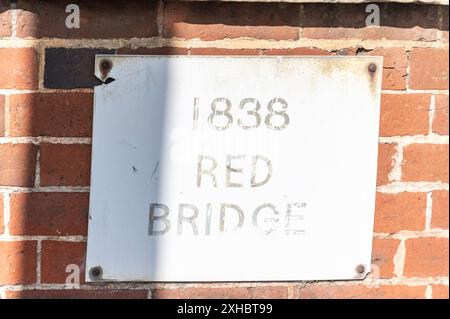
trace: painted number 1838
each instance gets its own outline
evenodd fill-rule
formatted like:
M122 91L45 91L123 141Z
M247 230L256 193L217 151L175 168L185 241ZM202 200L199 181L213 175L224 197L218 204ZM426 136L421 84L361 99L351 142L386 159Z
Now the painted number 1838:
M267 104L265 115L260 114L261 104L256 98L244 98L239 104L238 109L246 112L245 114L236 119L237 125L243 129L248 130L260 127L262 120L267 128L274 130L283 130L288 126L290 119L287 113L288 104L284 98L272 98ZM217 130L225 130L231 127L235 120L232 113L232 104L230 100L224 97L221 97L213 99L210 106L211 111L207 119L208 124L213 128ZM194 98L193 109L193 127L198 128L199 110L200 98Z

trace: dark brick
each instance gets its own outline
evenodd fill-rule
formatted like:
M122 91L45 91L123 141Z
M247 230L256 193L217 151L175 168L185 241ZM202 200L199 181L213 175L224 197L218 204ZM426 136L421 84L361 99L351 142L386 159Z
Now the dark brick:
M101 81L94 76L95 54L113 54L115 50L83 48L79 49L53 48L48 48L45 52L44 86L47 88L57 89L88 88L101 84Z
M158 31L156 20L158 1L152 0L131 0L125 1L117 0L101 1L79 0L64 1L58 0L34 1L19 1L17 3L18 12L17 17L17 36L23 38L27 37L38 38L68 38L73 39L88 38L92 39L117 38L149 37L157 35ZM80 28L69 28L65 27L65 23L66 17L70 14L65 11L68 4L75 4L79 6L80 10Z

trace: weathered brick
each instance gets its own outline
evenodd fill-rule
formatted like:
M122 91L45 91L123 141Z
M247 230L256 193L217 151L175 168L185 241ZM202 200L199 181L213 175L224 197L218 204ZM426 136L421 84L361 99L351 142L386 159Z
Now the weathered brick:
M374 239L372 247L372 264L374 264L378 267L377 269L377 273L375 273L375 270L372 265L372 273L379 278L392 278L394 275L394 264L393 260L398 248L400 241L396 239Z
M43 136L66 137L86 137L91 136L92 124L92 112L93 96L89 93L34 93L32 94L19 94L10 96L10 105L9 109L10 121L10 136Z
M207 298L212 299L254 299L252 298L263 299L267 298L272 299L284 299L288 297L288 291L287 287L279 286L268 286L264 287L240 287L214 288L210 287L165 289L156 289L152 291L152 299L205 299Z
M302 34L304 38L319 39L362 39L381 40L385 39L392 40L408 40L417 41L424 39L427 41L437 41L437 31L432 29L425 29L417 27L408 29L394 28L396 27L379 26L381 27L366 27L360 28L346 27L311 27L303 28Z
M190 54L193 55L247 55L258 55L259 53L259 49L238 49L216 48L191 48L190 50Z
M38 86L38 56L37 51L33 48L0 48L0 89L36 89Z
M435 100L435 109L433 123L433 132L442 135L449 135L449 96L441 94L440 95L436 95Z
M0 94L0 136L4 136L5 132L5 96Z
M433 299L449 299L449 286L447 285L432 285L432 295Z
M68 3L57 0L48 0L46 1L19 1L17 7L19 9L17 13L17 36L24 38L28 37L39 38L73 38L81 39L90 38L94 39L111 38L137 38L154 36L158 34L156 19L157 9L157 1L134 0L125 2L118 0L112 0L105 2L83 0L69 2L79 6L80 12L80 28L66 28L66 17L70 14L65 12Z
M402 90L406 89L407 64L408 64L406 52L403 48L377 48L370 51L366 55L377 56L383 56L383 64L382 85L382 89L389 90Z
M88 209L88 193L56 193L46 192L44 193L12 193L10 200L11 213L10 222L10 233L13 235L35 235L54 236L77 235L86 235L87 231Z
M70 49L64 48L46 48L45 54L44 86L47 88L56 89L89 88L102 83L94 74L95 58L95 54L113 54L115 50L83 48Z
M36 241L0 241L0 285L31 284L36 283L36 265L37 261L36 252Z
M0 4L0 38L3 37L7 37L11 36L11 25L12 27L11 20L11 14L9 10L9 7L5 1L1 1Z
M394 161L394 157L396 153L396 144L379 144L378 153L378 160L377 181L377 185L384 185L389 183L389 178L388 176L391 171L393 167Z
M449 229L449 191L432 191L432 211L431 228L438 228Z
M266 49L262 50L262 54L265 55L301 55L299 56L306 55L314 55L314 56L318 55L319 56L330 55L334 54L332 52L317 48L311 47L299 47L297 48L292 48L282 49L278 48L270 49Z
M435 181L448 182L449 173L448 172L449 159L448 148L448 144L412 144L404 147L404 157L402 165L402 180L407 181Z
M351 285L319 284L314 283L312 284L308 284L304 287L295 289L294 292L295 293L294 297L300 299L371 299L421 299L425 298L425 294L426 286L387 285L375 286L367 286L359 284Z
M396 233L403 230L414 231L422 230L425 228L426 198L426 193L417 193L403 192L398 194L377 193L374 229L375 232L386 233Z
M410 58L409 87L413 89L449 89L449 80L448 76L449 72L449 62L448 58L449 54L448 48L416 48L411 51Z
M45 143L40 145L40 170L41 186L88 186L90 182L90 167L91 145L79 144L70 144L66 145L62 144L47 144Z
M66 272L66 267L73 264L78 266L80 270L80 283L84 283L85 257L86 243L82 242L45 241L42 242L41 257L41 281L44 283L65 283L67 277L71 272Z
M366 25L366 19L368 15L365 4L355 5L329 4L315 4L304 4L302 12L302 36L306 38L323 39L346 39L350 38L359 39L374 39L378 40L387 39L423 41L435 41L437 38L437 31L440 27L437 17L439 6L435 6L429 5L425 7L414 4L410 4L406 6L399 4L380 4L380 27Z
M174 47L166 46L164 47L146 48L142 47L134 49L130 48L121 48L117 49L117 54L140 55L186 55L190 52L188 48L178 47Z
M299 35L298 24L299 26L298 4L285 4L281 5L272 3L220 3L216 2L200 3L169 2L165 4L164 17L164 36L190 39L197 38L204 40L216 40L220 39L246 37L258 39L266 39L285 40L298 39Z
M426 94L382 94L381 99L380 130L380 136L394 136L427 134L429 129L429 112L431 100L431 96Z
M62 290L32 290L10 291L6 291L6 298L9 299L147 299L148 295L148 291L143 289L91 289L87 290L81 289L64 289Z
M34 186L35 173L37 149L37 146L32 144L0 144L0 186Z
M425 277L444 276L448 276L449 270L449 243L448 238L443 238L426 237L422 238L415 238L406 240L405 244L406 246L406 250L404 270L404 276L409 277Z

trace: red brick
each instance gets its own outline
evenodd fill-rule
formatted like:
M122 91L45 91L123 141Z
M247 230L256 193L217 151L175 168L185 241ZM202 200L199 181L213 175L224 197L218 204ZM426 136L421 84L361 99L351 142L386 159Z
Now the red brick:
M45 193L12 193L10 200L11 211L10 232L13 235L34 235L55 236L78 235L86 235L87 231L88 209L88 193Z
M402 90L406 89L407 64L408 64L406 52L403 48L377 48L370 51L366 55L377 56L383 56L383 70L382 89L389 90Z
M448 182L449 173L448 172L449 159L448 154L448 144L412 144L405 147L403 156L404 158L402 165L402 179L405 181L435 181Z
M364 27L357 29L350 27L344 28L346 27L309 27L303 28L302 34L304 38L319 39L357 39L380 40L386 39L389 40L408 40L417 41L421 40L430 41L436 41L437 37L437 30L426 29L418 27L410 28L400 28L383 26L379 27Z
M387 285L376 286L354 285L316 284L318 283L308 284L305 287L296 289L294 297L300 299L421 299L425 298L425 294L426 286Z
M66 266L73 264L78 266L80 270L80 283L84 283L85 257L86 243L82 242L73 242L51 241L42 241L41 272L41 279L42 283L65 283L66 279L70 272L66 272Z
M433 299L449 299L449 286L447 285L432 285L432 295Z
M246 37L260 39L291 40L299 38L299 20L298 5L294 4L285 4L281 6L271 3L219 3L215 2L207 3L177 3L169 2L165 4L164 19L164 36L190 39L197 38L204 40L216 40L220 39Z
M38 86L38 56L37 51L33 48L0 48L0 89L36 89Z
M62 290L32 290L10 291L6 291L6 298L9 299L147 299L148 291L143 289L119 289L115 290L97 289L84 290L78 289L66 289Z
M449 135L449 95L436 95L435 100L435 109L433 123L433 132L443 135Z
M190 50L190 54L193 55L258 55L259 53L259 49L236 49L216 48L191 48Z
M32 144L0 144L0 186L34 186L35 171L37 150L37 146Z
M313 56L317 56L332 55L333 53L325 50L312 47L299 47L297 48L291 48L283 49L279 48L271 49L266 49L262 50L263 55L286 55Z
M448 48L414 48L410 54L410 64L409 87L413 89L448 89L449 87L448 81L449 65L448 59L449 53Z
M0 194L0 234L3 234L4 230L4 207L3 198L3 194Z
M37 261L36 252L36 241L0 241L0 285L31 284L36 283L36 265Z
M90 167L91 145L79 144L71 144L67 145L61 144L41 144L40 149L40 170L41 186L88 186L90 182Z
M448 238L440 238L426 237L424 238L415 238L406 240L406 251L404 271L404 275L407 277L425 277L448 276L449 270L449 243Z
M92 124L93 95L89 93L36 93L32 94L25 94L11 95L9 111L10 117L10 136L35 136L74 137L86 137L91 136Z
M432 196L432 211L431 228L438 228L449 229L449 191L433 191Z
M372 263L378 267L378 272L376 273L374 268L372 264L372 271L375 278L392 278L394 275L394 265L393 260L398 248L400 241L396 239L374 239L372 247Z
M155 299L255 299L286 299L288 296L288 288L280 286L267 286L265 287L243 287L211 288L207 287L191 288L163 289L156 289L152 291L152 298Z
M83 0L74 2L80 7L80 28L70 28L65 27L65 23L66 17L70 14L65 12L68 3L57 0L49 0L45 1L18 1L17 26L17 36L23 38L29 37L36 38L88 38L92 39L111 38L138 38L156 36L158 32L156 21L157 7L157 1L136 0L136 1L125 2L118 0L113 0L105 2Z
M428 115L431 101L431 96L426 94L382 94L381 99L380 130L380 136L391 136L414 135L427 134L429 129L429 119Z
M0 37L7 37L11 36L11 25L12 27L11 20L11 12L9 11L9 7L6 3L2 2L0 2Z
M404 192L396 194L377 193L374 229L375 232L386 233L396 233L403 230L416 231L423 230L425 227L426 193L416 193Z
M4 136L5 132L5 97L4 95L0 95L0 136Z
M378 162L377 181L377 185L384 185L389 183L388 175L391 171L394 163L394 157L396 153L396 144L379 144L378 153Z
M138 48L134 49L130 48L120 48L117 50L117 54L140 55L187 55L189 50L187 49L189 48L175 47L170 47L166 46L166 47L144 48Z

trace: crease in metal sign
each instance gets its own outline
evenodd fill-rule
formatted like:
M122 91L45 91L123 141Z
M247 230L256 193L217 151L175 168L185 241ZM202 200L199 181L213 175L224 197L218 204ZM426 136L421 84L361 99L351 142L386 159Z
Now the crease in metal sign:
M286 57L132 56L98 55L95 74L107 84L95 88L92 162L86 281L262 281L363 279L371 269L371 251L375 200L382 57Z

